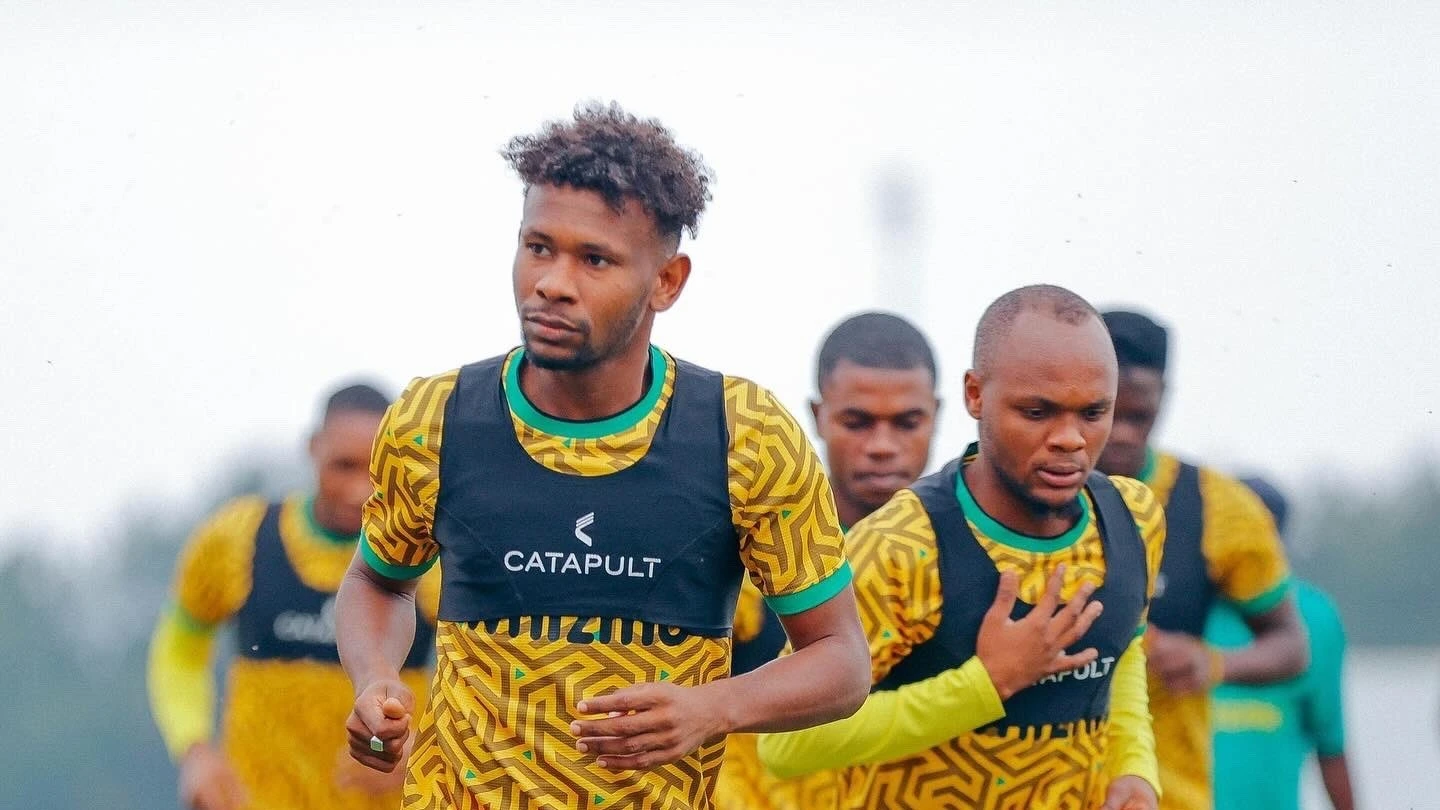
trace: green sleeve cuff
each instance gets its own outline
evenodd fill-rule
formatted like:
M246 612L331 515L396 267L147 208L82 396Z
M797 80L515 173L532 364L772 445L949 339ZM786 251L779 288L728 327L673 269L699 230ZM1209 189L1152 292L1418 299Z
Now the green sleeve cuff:
M1257 596L1247 600L1233 602L1238 611L1247 616L1253 616L1265 613L1280 604L1289 594L1292 588L1292 580L1287 576L1271 588Z
M178 603L171 603L171 613L178 628L188 633L196 635L211 635L215 630L218 624L205 622L195 617Z
M377 573L387 578L395 580L411 580L419 577L426 573L438 561L438 556L419 564L410 566L395 565L380 559L366 538L362 534L361 541L361 556L368 566Z
M847 560L842 563L841 567L823 579L795 593L778 596L764 596L765 602L776 614L784 616L803 612L822 604L832 598L850 584L853 578L852 570Z

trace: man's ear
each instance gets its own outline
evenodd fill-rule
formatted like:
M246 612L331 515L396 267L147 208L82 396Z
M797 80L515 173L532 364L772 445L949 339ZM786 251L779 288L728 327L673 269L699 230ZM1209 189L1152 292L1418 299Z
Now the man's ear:
M654 312L662 312L671 308L678 299L690 277L691 269L691 261L688 255L681 253L676 253L665 262L658 271L656 283L650 299L650 309Z

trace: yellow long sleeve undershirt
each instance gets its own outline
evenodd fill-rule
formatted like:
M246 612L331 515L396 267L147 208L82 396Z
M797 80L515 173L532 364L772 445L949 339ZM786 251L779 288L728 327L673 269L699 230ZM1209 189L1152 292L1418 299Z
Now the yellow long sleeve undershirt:
M759 735L758 750L761 761L776 777L791 778L823 770L889 761L912 755L1005 716L1001 700L980 660L973 657L961 666L894 690L872 692L857 713L845 719L799 731Z
M1004 717L1003 705L981 661L973 657L959 667L897 689L872 693L857 713L846 719L800 731L761 735L757 746L761 762L776 776L788 778L824 770L896 760L913 755ZM1119 659L1112 685L1107 771L1111 776L1136 775L1160 790L1148 699L1143 641L1136 638Z
M1143 638L1137 637L1120 657L1111 687L1109 735L1109 749L1106 771L1113 778L1124 775L1134 775L1145 779L1160 795L1161 787L1152 718L1150 712Z
M215 683L211 664L215 630L186 621L177 608L171 608L161 617L152 636L148 655L147 682L150 705L155 721L172 759L178 762L194 744L211 740L214 732Z

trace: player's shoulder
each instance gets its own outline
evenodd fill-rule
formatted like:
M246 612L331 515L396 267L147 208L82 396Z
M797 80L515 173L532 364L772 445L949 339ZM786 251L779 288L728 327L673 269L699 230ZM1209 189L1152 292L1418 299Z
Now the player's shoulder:
M753 409L768 411L780 408L779 400L770 389L746 377L722 373L722 386L727 405L733 402L740 405L745 405Z
M1275 530L1272 516L1258 495L1238 479L1211 467L1201 466L1199 470L1199 480L1206 525L1223 525L1226 530L1223 534L1226 539L1239 540L1266 535L1275 536Z
M1213 467L1197 465L1201 494L1208 507L1217 507L1249 513L1268 514L1263 503L1257 494L1238 479Z
M1331 596L1326 592L1308 581L1296 578L1294 582L1297 605L1307 626L1314 632L1322 628L1343 634L1343 624L1338 607Z
M267 498L258 494L246 494L228 500L215 509L204 522L204 529L207 533L221 535L241 541L248 541L252 539L272 502Z
M461 373L467 367L455 368L436 374L414 377L408 382L391 408L391 412L403 412L432 407L437 404L442 406L453 390Z
M1125 476L1115 475L1110 475L1106 477L1119 493L1129 509L1138 519L1162 508L1152 489L1145 483L1137 479Z
M748 440L758 440L773 432L794 439L804 436L799 424L771 390L747 378L725 374L721 376L727 424L734 444L742 444Z
M191 534L182 553L179 571L181 582L193 578L197 581L207 581L224 577L249 565L254 553L256 536L272 501L259 495L244 495L229 500L212 512Z

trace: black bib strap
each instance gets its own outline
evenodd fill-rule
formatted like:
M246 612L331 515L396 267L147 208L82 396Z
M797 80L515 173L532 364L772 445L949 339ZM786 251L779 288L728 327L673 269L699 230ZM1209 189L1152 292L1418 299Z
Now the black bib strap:
M1165 508L1167 523L1167 538L1149 621L1159 628L1201 637L1215 596L1203 548L1204 527L1203 504L1198 467L1182 462Z

